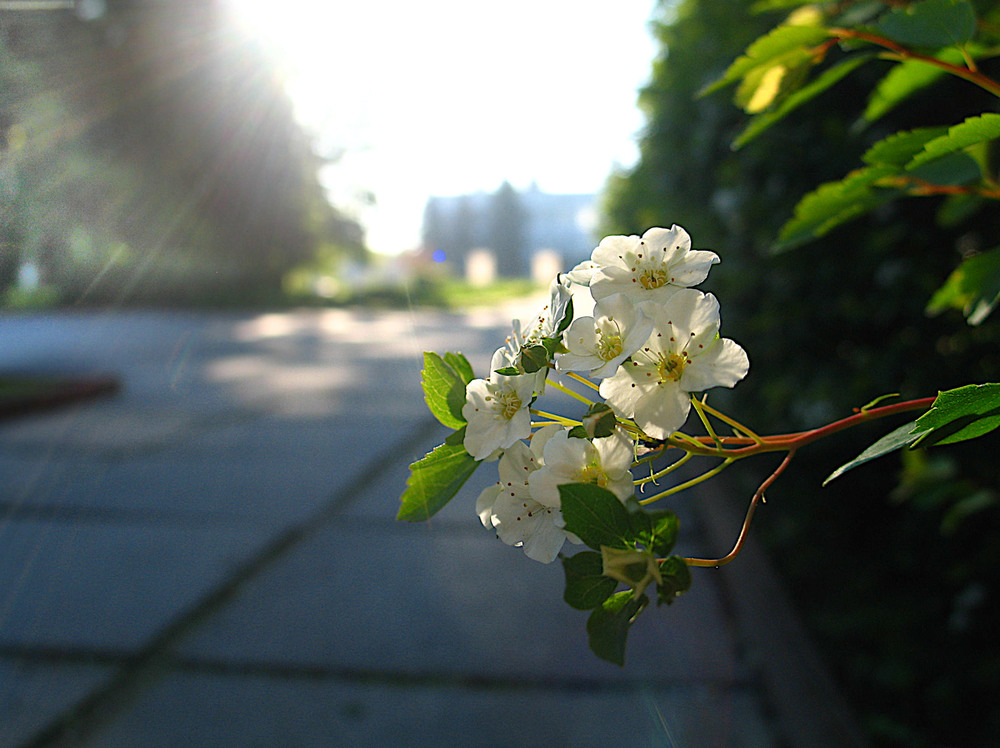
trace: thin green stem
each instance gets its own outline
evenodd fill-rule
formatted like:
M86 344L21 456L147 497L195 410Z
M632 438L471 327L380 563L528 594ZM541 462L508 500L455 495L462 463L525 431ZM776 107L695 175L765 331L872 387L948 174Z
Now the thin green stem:
M963 67L929 56L914 52L891 40L873 33L852 29L832 28L828 30L832 36L838 39L855 39L867 42L881 47L890 51L893 56L901 60L911 60L924 63L937 68L968 81L982 88L995 96L1000 97L1000 83L985 75L973 67Z
M566 377L574 380L596 391L600 389L598 385L588 379L579 375L574 372L562 372Z
M652 503L692 487L713 477L734 462L736 458L729 457L714 468L699 476L646 499L640 500L639 503L645 505Z
M590 400L568 388L553 380L548 380L548 385L568 395L589 406L593 405L593 401Z
M641 479L634 480L633 484L639 486L650 482L654 482L680 467L688 461L694 456L691 452L686 454L666 467Z
M753 431L739 422L718 410L708 406L706 402L702 400L701 406L706 412L719 419L739 432L741 432L758 444L763 442L762 438Z
M570 418L533 408L531 408L529 412L534 415L549 419L552 422L564 425L571 426L580 425L580 421L575 420Z
M723 446L714 430L703 408L704 404L697 399L693 394L691 400L693 406L698 416L710 437L718 448L722 450Z
M634 460L633 466L637 466L644 463L652 461L662 454L665 445L661 445L652 449L650 452L643 456Z

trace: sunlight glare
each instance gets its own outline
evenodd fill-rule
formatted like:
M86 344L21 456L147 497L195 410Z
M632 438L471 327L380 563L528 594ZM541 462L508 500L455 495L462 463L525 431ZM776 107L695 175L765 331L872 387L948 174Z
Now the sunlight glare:
M449 0L322 4L301 0L228 0L242 27L268 46L281 62L298 117L315 139L320 154L342 156L324 172L324 180L334 204L353 212L365 226L372 249L394 255L418 244L421 215L427 196L494 190L505 180L521 190L533 183L550 192L584 193L598 191L615 165L631 165L636 157L635 137L643 124L635 96L647 78L656 49L647 28L656 0L583 4L566 0L511 0L501 5Z

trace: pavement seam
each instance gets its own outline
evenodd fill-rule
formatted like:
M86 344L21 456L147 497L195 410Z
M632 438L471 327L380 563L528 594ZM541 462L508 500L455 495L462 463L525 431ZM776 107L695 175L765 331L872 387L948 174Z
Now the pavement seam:
M632 693L638 691L691 688L694 683L700 686L751 691L756 690L756 683L752 680L721 676L691 678L678 676L670 677L645 677L640 680L568 675L556 676L521 673L500 674L373 668L246 660L242 661L170 655L163 662L165 669L179 673L293 680L319 680L349 683L353 685L379 685L426 688L459 688L479 691L502 692ZM0 660L29 660L33 663L123 666L134 664L136 657L105 650L19 646L0 646Z
M310 516L280 532L225 579L178 615L143 647L123 661L119 671L109 682L66 710L24 743L23 748L80 744L133 702L139 691L158 679L174 660L170 652L172 646L205 621L239 592L243 585L309 538L342 509L370 482L370 476L381 470L387 470L407 460L401 446L422 441L440 428L436 420L426 418L384 452L366 462L349 484L335 493Z

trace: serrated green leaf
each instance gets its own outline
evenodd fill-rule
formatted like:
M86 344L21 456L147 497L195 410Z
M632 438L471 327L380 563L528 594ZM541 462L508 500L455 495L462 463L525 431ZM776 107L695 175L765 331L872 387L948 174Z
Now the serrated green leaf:
M821 43L829 37L827 30L820 27L792 25L784 25L777 27L755 41L746 49L745 53L734 61L720 79L714 82L701 91L699 95L706 95L743 78L753 70L760 67L770 67L770 63L784 55L802 48L813 47Z
M572 556L562 558L566 583L564 599L571 607L582 610L589 610L602 605L605 600L613 594L618 581L603 575L603 565L601 553L593 551L583 551Z
M776 251L783 251L825 234L834 228L883 204L899 193L899 189L888 189L877 187L878 181L897 174L898 170L890 166L870 166L850 173L842 180L824 184L802 198L795 209L795 215L782 227Z
M668 510L647 513L648 519L648 532L637 533L637 538L640 543L659 557L666 557L673 548L676 541L679 529L679 521L676 515Z
M969 385L939 393L930 410L917 419L914 431L920 431L919 446L929 446L937 444L950 444L984 435L1000 426L1000 384L990 383L979 385Z
M838 468L823 481L823 487L850 470L872 460L912 444L925 432L921 431L913 432L918 421L914 421L899 427L881 438L862 452L859 456Z
M759 114L752 118L748 126L736 139L732 145L733 150L740 148L758 136L767 129L796 109L830 88L858 67L871 59L873 55L867 54L848 58L827 69L811 82L786 97L773 109Z
M897 132L877 142L868 149L861 158L864 163L874 166L880 165L891 166L901 169L912 160L914 156L922 151L927 143L939 137L947 132L947 128L941 127L921 128L908 131Z
M447 504L472 474L480 463L467 453L462 444L445 444L439 446L420 460L410 465L410 475L407 481L407 487L400 499L401 504L397 516L397 520L414 521L422 521L432 516Z
M875 28L881 34L904 46L926 48L938 48L953 45L961 45L969 41L976 32L976 13L968 0L923 0L901 8L895 9L881 18Z
M447 352L444 357L445 362L452 367L466 385L476 377L471 365L464 355L459 352Z
M612 595L599 607L595 609L588 619L587 626L590 648L600 658L623 667L628 631L635 619L648 604L649 599L644 595L635 600L633 590L629 589Z
M922 165L947 154L952 153L1000 138L1000 114L992 113L988 113L968 118L963 122L948 129L947 133L928 142L920 152L908 163L906 168L911 171Z
M690 589L692 579L688 565L679 556L668 556L660 565L660 572L662 581L657 587L657 604L670 604L679 596Z
M875 87L869 97L866 108L862 115L862 119L872 122L880 118L911 96L944 76L945 72L939 68L921 61L907 60L893 66ZM951 47L934 56L948 63L959 64L964 62L961 52Z
M979 163L967 153L951 153L922 164L908 171L908 175L914 179L938 186L957 185L963 185L981 181L981 172Z
M627 510L614 494L594 484L565 484L558 487L560 495L562 516L565 522L565 529L575 534L589 547L596 551L603 545L614 548L625 548L634 547L635 536Z
M937 314L948 308L953 308L961 310L971 325L978 325L988 316L1000 301L1000 247L965 259L952 273L941 288L934 294L927 307L928 314Z
M422 383L426 405L439 422L452 429L460 428L467 422L462 415L462 408L465 402L466 383L457 371L436 353L425 352L422 374Z

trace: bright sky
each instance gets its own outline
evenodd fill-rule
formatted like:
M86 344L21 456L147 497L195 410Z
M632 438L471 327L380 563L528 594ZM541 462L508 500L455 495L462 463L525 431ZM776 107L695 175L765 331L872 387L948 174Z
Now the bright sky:
M615 164L631 165L636 159L635 137L644 123L636 105L637 90L647 81L656 48L647 27L657 0L509 0L499 3L470 0L369 0L365 2L298 0L229 0L254 35L272 45L284 64L300 121L315 134L322 153L344 149L344 156L323 175L334 203L354 213L365 226L370 248L391 255L417 246L423 207L429 196L496 190L505 179L521 190L534 182L548 192L598 192ZM364 194L374 195L375 205L363 207Z

